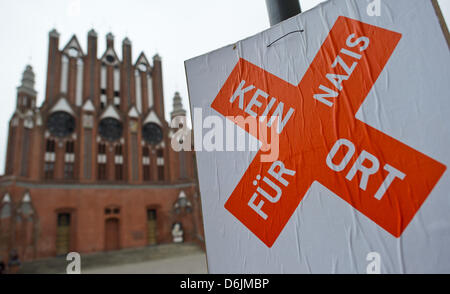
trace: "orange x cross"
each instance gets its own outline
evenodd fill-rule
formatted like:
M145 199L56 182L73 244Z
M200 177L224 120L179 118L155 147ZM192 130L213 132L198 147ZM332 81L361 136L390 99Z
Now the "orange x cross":
M262 162L260 158L265 151L260 150L225 204L225 208L230 212L267 245L271 247L303 198L313 182L317 181L326 187L394 236L399 238L446 169L444 165L355 118L356 113L382 71L401 38L401 34L344 17L339 17L298 86L293 85L244 60L240 59L210 107L227 117L236 116L263 118L278 115L279 129L279 156L276 162ZM239 125L257 138L258 134L243 125ZM283 104L280 113L279 102Z

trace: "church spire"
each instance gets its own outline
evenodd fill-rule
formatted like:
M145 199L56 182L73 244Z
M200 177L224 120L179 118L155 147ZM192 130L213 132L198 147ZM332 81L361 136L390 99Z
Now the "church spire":
M183 106L179 92L175 92L175 94L173 100L173 110L171 113L171 119L172 121L174 117L181 116L186 116L186 111L183 107Z
M30 95L35 96L36 92L34 88L35 82L35 75L31 66L27 65L23 73L22 77L21 84L18 88L19 93L20 92L25 92Z
M37 92L34 87L35 85L35 75L31 66L27 65L24 71L22 76L21 85L17 89L17 99L16 106L19 110L23 112L27 109L34 109L36 105L36 100Z

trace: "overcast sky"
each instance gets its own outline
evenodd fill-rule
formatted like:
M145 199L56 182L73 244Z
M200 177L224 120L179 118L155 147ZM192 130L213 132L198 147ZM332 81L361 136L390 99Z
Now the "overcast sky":
M121 59L121 42L127 36L132 41L134 62L142 50L150 60L156 52L162 57L163 65L166 118L172 109L172 98L175 91L180 91L186 110L188 106L187 89L184 68L185 60L211 51L257 33L270 27L264 0L113 0L0 0L0 102L0 175L4 170L8 122L15 108L16 88L20 82L22 73L27 63L32 65L36 75L36 88L38 92L38 106L43 102L45 93L45 81L48 47L48 32L55 27L60 33L60 49L68 42L72 35L76 34L86 54L87 33L92 27L98 32L98 55L103 55L106 43L105 36L110 30L115 36L116 51ZM302 10L308 10L324 0L301 0ZM450 17L450 0L439 0L447 21Z

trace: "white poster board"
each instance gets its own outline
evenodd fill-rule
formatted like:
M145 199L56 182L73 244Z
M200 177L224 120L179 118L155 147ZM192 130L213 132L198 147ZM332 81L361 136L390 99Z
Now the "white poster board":
M185 62L192 114L203 213L209 273L450 273L450 176L446 168L450 163L450 53L431 1L419 0L380 0L379 16L368 10L368 0L331 0L256 35ZM240 136L245 132L251 140L244 147Z

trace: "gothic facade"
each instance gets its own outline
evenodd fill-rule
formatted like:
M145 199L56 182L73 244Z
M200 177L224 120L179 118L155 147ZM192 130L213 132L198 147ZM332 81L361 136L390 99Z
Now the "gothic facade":
M178 241L202 241L203 235L200 201L197 186L194 152L183 151L175 152L171 147L171 140L177 130L165 120L161 58L156 54L150 61L142 52L133 63L131 41L126 37L122 43L122 55L120 60L114 46L114 37L111 33L106 36L106 49L99 59L97 49L97 34L93 29L88 33L87 52L84 52L75 35L61 50L59 46L59 33L54 30L49 33L49 48L45 99L41 106L37 106L37 93L34 88L34 74L30 65L25 68L21 84L17 89L16 108L10 120L5 171L0 180L0 253L4 258L11 249L17 250L22 260L27 260L59 255L72 251L83 253L174 242L172 231L174 227L183 232L183 238L178 234ZM179 94L175 92L172 117L185 115Z

